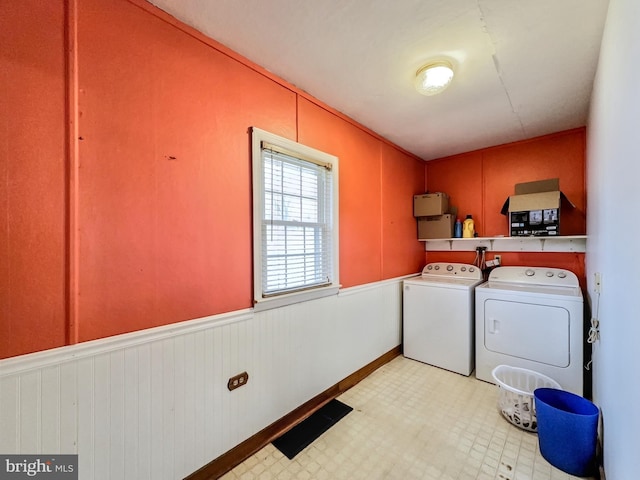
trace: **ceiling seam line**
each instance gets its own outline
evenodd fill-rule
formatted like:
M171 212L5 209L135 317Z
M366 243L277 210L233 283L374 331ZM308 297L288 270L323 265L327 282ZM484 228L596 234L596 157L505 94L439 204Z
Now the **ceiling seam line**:
M514 105L504 81L498 58L497 59L496 43L489 30L485 17L485 13L481 4L481 0L476 0L477 7L480 15L479 19L481 24L483 33L487 35L493 47L492 60L501 85L507 99L512 112L515 116L521 129L522 134L526 137L526 133L524 125L520 116Z

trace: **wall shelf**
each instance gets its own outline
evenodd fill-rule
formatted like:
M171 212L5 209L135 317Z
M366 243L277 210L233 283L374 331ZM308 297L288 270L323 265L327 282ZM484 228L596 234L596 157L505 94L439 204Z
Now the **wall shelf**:
M434 239L420 240L425 242L425 251L475 251L477 247L482 246L487 248L487 251L506 252L517 252L521 251L530 252L572 252L585 253L587 235L575 235L573 236L543 237L489 237Z

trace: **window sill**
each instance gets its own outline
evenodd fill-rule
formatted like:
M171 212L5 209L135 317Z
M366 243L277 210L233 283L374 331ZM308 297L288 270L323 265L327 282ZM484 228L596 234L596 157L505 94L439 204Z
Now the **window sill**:
M326 287L275 296L258 300L254 300L254 312L258 312L290 305L331 296L337 295L340 287L337 285L332 285Z

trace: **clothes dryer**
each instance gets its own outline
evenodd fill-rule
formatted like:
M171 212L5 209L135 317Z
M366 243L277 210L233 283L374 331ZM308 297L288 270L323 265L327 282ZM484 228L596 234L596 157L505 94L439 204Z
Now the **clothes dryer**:
M503 364L537 371L554 379L565 389L579 395L583 395L583 298L576 275L568 270L539 267L498 267L491 272L488 282L476 288L476 378L494 383L491 373L496 366Z
M483 281L481 269L473 265L454 263L432 263L425 266L421 276L404 280L403 299L403 353L405 357L413 359L468 376L474 369L474 287Z

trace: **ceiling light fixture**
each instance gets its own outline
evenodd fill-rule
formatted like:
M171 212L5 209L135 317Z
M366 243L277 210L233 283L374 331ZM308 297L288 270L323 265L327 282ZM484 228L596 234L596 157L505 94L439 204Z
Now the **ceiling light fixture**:
M440 61L425 65L418 70L416 74L415 83L416 90L423 95L429 96L437 94L441 92L447 88L451 82L454 74L451 64L445 61Z

